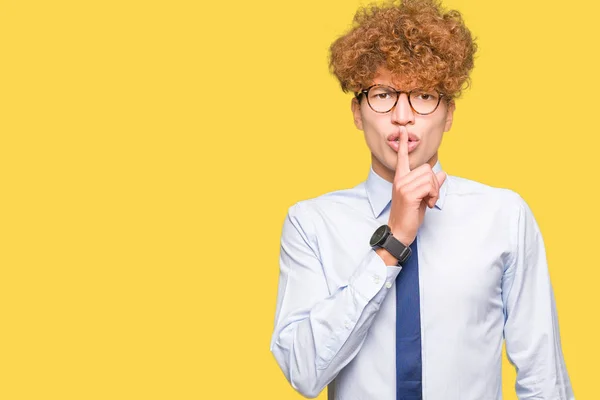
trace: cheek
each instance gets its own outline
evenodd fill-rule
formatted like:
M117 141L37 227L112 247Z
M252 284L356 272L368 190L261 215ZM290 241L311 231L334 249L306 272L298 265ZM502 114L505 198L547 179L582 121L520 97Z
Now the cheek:
M433 139L437 140L441 137L445 130L445 118L440 118L433 121L432 120L428 130L428 136Z
M389 156L388 151L391 151L388 146L386 141L384 132L385 132L377 121L371 121L363 120L363 130L365 141L371 152L380 158Z
M362 126L365 137L369 143L373 142L377 136L377 125L372 121L368 119L364 118L362 120Z
M379 140L377 135L375 131L370 127L366 126L363 127L365 128L363 131L365 140L368 146L371 150L375 150L378 148L380 140Z
M363 118L362 123L366 131L368 129L369 134L373 136L382 136L382 132L385 132L392 125L390 121L385 117L390 118L386 115L378 115L376 116L370 115L370 118Z

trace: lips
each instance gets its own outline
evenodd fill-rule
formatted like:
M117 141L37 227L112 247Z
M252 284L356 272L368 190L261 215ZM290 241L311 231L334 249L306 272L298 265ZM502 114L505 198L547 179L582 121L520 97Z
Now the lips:
M400 134L396 133L388 136L387 140L388 144L395 152L399 152L399 142ZM411 133L408 133L408 153L412 152L418 145L420 142L419 138L415 135Z
M409 141L408 144L408 153L410 153L419 145L420 141L416 140L417 141ZM399 150L399 141L390 141L388 140L387 142L390 147L396 152L400 151Z
M387 138L388 141L399 141L400 135L400 133L396 133L389 135ZM409 142L414 141L419 141L419 138L414 134L409 132L408 134L408 138Z

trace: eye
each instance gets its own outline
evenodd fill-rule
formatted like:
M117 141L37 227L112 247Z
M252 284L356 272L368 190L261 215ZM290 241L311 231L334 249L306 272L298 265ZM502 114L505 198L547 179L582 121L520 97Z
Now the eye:
M369 95L370 99L377 101L383 101L393 99L395 98L396 93L389 88L382 86L378 86L380 87L376 87L372 88L369 92Z
M432 92L420 91L414 91L416 92L412 92L411 97L413 99L424 102L437 101L438 97L437 93Z

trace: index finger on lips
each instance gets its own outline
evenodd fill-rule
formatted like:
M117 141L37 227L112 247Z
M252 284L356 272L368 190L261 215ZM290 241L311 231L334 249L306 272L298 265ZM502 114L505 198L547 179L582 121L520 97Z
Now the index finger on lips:
M408 152L408 133L404 127L400 130L399 145L396 173L397 177L402 177L408 175L410 172L410 168Z

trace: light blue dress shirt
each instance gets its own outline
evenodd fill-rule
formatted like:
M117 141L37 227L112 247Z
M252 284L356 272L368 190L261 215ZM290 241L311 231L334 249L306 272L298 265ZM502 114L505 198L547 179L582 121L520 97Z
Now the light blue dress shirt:
M570 400L574 398L562 352L553 290L550 282L542 236L530 208L517 193L449 175L440 191L435 208L426 210L424 221L418 232L418 246L424 400L501 400L501 358L503 337L509 359L517 369L516 391L519 399ZM307 397L315 397L329 384L328 399L351 400L395 400L395 279L401 268L386 265L368 244L375 228L388 222L392 185L371 170L366 181L351 189L334 192L292 205L284 223L281 240L280 272L274 331L270 348L287 379L296 390ZM442 170L439 162L433 167L436 172Z

